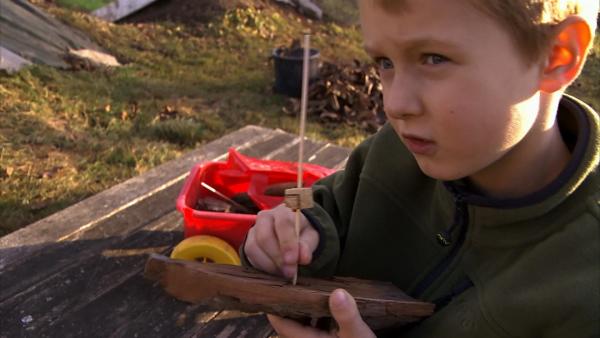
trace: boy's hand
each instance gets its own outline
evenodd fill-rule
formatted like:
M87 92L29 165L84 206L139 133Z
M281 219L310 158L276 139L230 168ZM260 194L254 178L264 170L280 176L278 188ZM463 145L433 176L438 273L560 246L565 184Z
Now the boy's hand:
M375 335L362 319L358 310L354 298L343 289L337 289L330 294L329 303L330 310L339 327L337 331L327 333L310 327L304 326L295 321L281 318L276 316L268 315L270 323L280 336L292 338L296 337L301 338L372 338L376 337Z
M319 242L318 232L313 228L302 214L300 218L299 238L296 237L295 224L295 212L283 205L280 205L273 209L259 212L257 218L256 223L249 231L244 247L244 251L251 264L256 268L272 274L280 274L291 279L296 272L298 264L307 265L312 261L312 254Z

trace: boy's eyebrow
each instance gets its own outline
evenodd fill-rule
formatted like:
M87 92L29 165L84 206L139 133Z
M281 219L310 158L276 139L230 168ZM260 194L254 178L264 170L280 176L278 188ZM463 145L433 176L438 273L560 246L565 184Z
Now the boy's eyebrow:
M459 48L457 44L435 38L426 37L412 40L404 41L400 43L395 43L395 45L403 49L408 51L422 48L430 46L440 47L445 48L454 49ZM370 55L376 55L380 53L377 50L377 49L367 44L363 44L364 50Z
M366 52L368 54L371 56L373 56L377 54L374 49L369 46L370 45L364 44L363 43L363 48Z

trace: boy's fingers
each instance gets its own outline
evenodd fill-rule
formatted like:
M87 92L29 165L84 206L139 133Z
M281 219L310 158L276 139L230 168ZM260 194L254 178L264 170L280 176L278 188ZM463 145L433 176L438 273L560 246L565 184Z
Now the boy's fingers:
M307 244L303 242L299 242L299 265L309 265L312 260L312 254L308 248Z
M267 254L263 252L259 246L250 244L246 246L244 250L247 258L250 262L253 267L264 271L273 274L277 274L279 268L271 258ZM251 233L247 234L250 240Z
M296 235L295 229L294 218L295 217L293 213L290 213L292 217L288 217L278 220L274 225L275 232L277 236L279 244L280 249L283 256L284 264L289 265L296 265L298 262L298 239Z
M306 243L307 242L301 241L299 244L299 264L302 265L309 265L312 261L314 249L312 249L313 246Z
M356 302L352 296L343 289L336 289L331 293L329 300L329 305L331 313L339 326L338 335L340 337L362 337L366 338L375 336L371 329L366 324L363 320L358 310Z
M275 233L274 226L270 224L266 226L261 226L257 223L251 230L253 232L248 234L248 242L251 238L256 244L273 262L277 267L279 269L284 265L282 255L279 244Z
M319 243L319 235L317 231L311 226L303 229L300 234L300 257L299 259L300 263L305 265L310 263L312 259L312 254L316 249Z
M289 279L293 279L293 278L296 274L297 269L297 265L284 265L281 270L282 275L285 277Z

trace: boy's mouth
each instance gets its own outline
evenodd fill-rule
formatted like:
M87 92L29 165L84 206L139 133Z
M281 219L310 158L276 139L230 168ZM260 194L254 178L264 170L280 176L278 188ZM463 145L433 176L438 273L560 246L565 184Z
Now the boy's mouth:
M413 154L420 155L432 155L435 150L435 142L431 140L422 138L414 135L408 134L402 134L401 136L404 142L407 147Z

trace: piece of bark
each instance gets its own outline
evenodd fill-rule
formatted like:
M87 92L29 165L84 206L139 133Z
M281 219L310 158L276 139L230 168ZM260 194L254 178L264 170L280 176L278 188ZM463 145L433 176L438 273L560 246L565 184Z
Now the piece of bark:
M237 310L248 312L264 312L292 318L324 318L331 317L328 306L328 299L331 292L339 287L347 290L356 300L358 308L365 322L373 329L380 329L403 325L431 315L435 305L411 298L390 283L371 281L345 277L337 277L330 279L322 279L299 277L295 286L282 278L266 274L250 268L230 265L206 264L192 261L174 260L152 253L146 263L144 274L146 278L160 282L166 292L178 299L186 302L210 304L220 309Z

